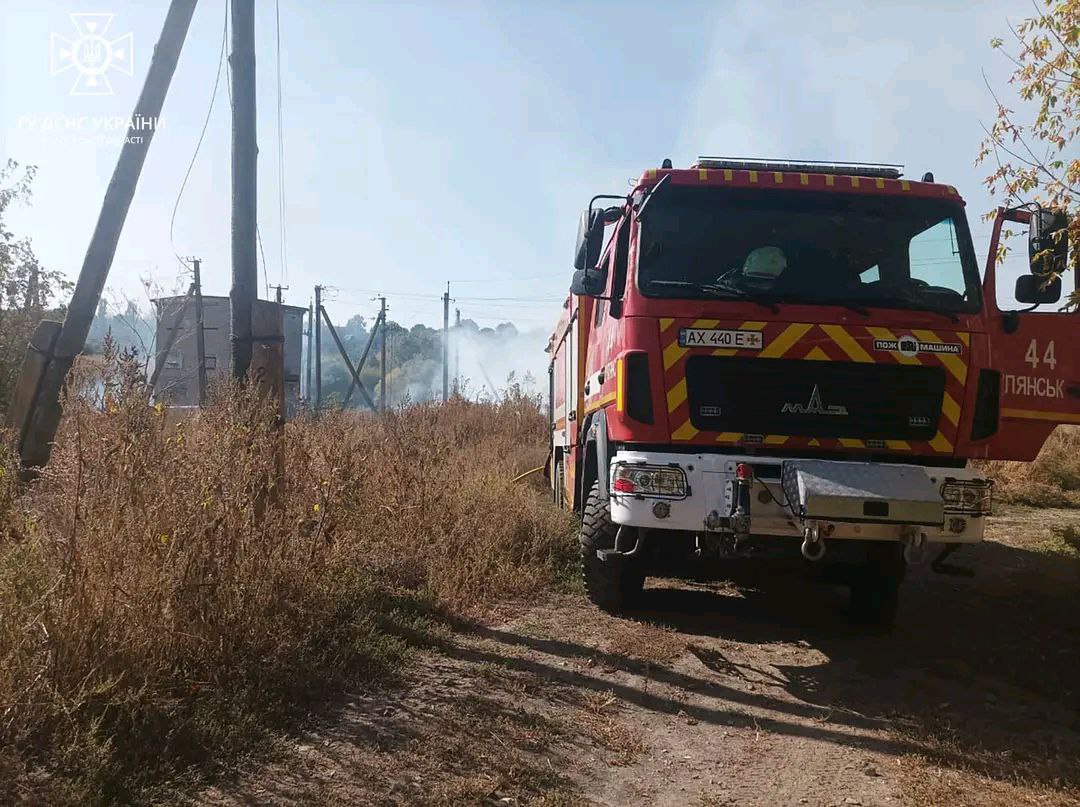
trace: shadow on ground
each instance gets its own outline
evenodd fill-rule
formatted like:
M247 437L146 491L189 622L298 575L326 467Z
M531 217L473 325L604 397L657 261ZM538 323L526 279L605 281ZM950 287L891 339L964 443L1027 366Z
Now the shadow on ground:
M651 580L641 609L618 619L601 614L575 595L523 607L496 627L489 622L457 621L425 640L407 686L350 696L325 706L281 770L217 794L209 801L251 804L295 802L396 804L521 803L575 804L600 758L606 776L645 752L632 735L637 729L675 717L699 731L740 732L793 740L788 764L797 765L804 741L895 758L915 758L943 770L978 774L1001 783L1026 783L1067 800L1080 796L1080 565L1074 555L988 542L955 559L977 567L976 578L941 577L924 568L908 576L896 629L884 635L849 625L844 592L790 575L737 586ZM414 645L419 641L404 622L398 635Z
M730 727L749 726L773 733L824 740L894 755L913 754L945 767L969 771L1002 781L1023 781L1070 792L1080 790L1080 569L1075 557L988 543L966 551L965 560L979 569L974 579L943 577L925 569L914 571L905 585L900 617L893 632L875 633L848 624L845 592L805 581L797 576L770 579L768 586L729 588L663 581L647 590L642 606L626 618L675 631L708 674L687 674L685 665L648 663L633 653L605 653L591 640L567 641L472 624L467 631L485 642L477 646L459 646L448 652L471 662L496 664L579 689L607 692L636 707L673 714L680 712L697 721ZM821 660L811 665L749 663L741 649L774 644L799 644ZM552 662L567 658L644 677L644 685ZM688 705L685 696L705 693L721 707ZM763 684L753 692L732 683L741 680ZM768 688L778 686L792 698L773 698ZM747 713L754 708L768 710L768 717ZM648 688L649 681L670 685L667 689Z

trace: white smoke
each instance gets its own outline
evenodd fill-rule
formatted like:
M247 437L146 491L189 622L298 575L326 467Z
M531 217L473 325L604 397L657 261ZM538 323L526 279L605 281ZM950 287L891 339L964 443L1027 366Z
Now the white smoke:
M467 319L451 333L450 364L451 388L456 381L461 394L470 398L499 399L511 383L520 384L524 392L546 393L549 356L544 352L550 335L547 330L536 328L521 332L508 323L494 328L479 329Z

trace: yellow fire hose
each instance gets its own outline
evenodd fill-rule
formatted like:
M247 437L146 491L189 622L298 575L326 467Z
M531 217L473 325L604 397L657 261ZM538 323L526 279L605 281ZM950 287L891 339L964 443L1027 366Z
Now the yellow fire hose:
M529 470L517 476L511 480L512 483L520 480L535 473L540 472L544 470L544 465L536 468Z

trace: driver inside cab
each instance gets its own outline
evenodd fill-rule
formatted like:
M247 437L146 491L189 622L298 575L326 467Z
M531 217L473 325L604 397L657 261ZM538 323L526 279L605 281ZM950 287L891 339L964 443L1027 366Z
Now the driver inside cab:
M752 250L747 256L742 266L728 271L718 279L718 285L737 286L740 290L757 291L772 291L787 268L787 259L783 250L775 246L764 246Z

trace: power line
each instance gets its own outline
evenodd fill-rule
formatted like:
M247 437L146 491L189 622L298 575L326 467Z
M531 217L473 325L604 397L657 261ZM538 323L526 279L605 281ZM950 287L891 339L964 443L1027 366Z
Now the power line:
M277 107L278 182L279 226L279 250L280 254L279 283L288 279L287 260L287 242L285 164L283 137L282 73L281 68L280 9L280 0L275 0L275 16Z
M269 281L266 261L261 234L258 224L256 224L256 230L257 240L262 262L263 269L264 283L266 298L269 299Z
M226 1L225 17L218 64L210 101L203 125L194 150L177 195L172 212L170 222L170 245L178 261L187 268L191 269L186 260L180 256L176 248L174 238L174 230L175 220L179 205L188 180L198 155L208 127L216 98L224 61L229 18L228 4Z

